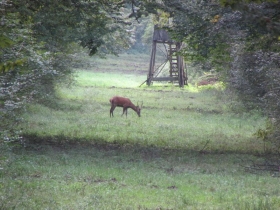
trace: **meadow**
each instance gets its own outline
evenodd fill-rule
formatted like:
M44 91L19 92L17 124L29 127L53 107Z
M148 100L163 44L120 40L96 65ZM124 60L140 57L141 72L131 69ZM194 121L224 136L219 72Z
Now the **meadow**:
M31 104L23 115L24 122L20 125L25 142L24 147L15 147L11 150L1 149L0 162L0 209L280 209L280 201L279 178L265 171L247 171L248 166L264 161L263 141L254 135L257 130L265 127L266 119L257 110L247 111L219 85L212 87L197 88L193 83L183 89L171 84L155 84L150 87L143 85L139 87L145 80L147 74L148 56L139 56L125 54L118 57L110 57L106 60L94 58L87 60L88 68L77 69L75 86L70 87L58 86L57 91L57 98L48 104ZM109 113L110 106L109 99L115 95L129 97L135 104L144 102L140 117L130 108L127 117L122 116L122 108L116 108L111 119Z

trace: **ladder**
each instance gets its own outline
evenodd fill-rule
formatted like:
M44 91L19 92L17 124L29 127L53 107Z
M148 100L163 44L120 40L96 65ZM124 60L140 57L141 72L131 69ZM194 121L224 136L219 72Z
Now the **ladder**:
M169 46L168 54L170 66L169 74L170 72L170 77L173 77L178 79L179 75L178 59L178 55L177 57L176 52L178 51L177 46L176 44L170 43Z

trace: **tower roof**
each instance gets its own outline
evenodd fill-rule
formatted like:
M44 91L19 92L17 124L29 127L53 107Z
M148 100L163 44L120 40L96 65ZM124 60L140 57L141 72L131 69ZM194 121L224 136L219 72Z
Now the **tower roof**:
M153 41L159 42L162 43L174 43L176 42L172 40L169 35L167 31L158 27L156 24L154 27Z

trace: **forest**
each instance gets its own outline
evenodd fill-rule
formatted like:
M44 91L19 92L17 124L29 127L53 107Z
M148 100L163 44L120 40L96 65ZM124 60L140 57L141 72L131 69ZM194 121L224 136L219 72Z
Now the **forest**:
M279 157L280 145L280 0L259 1L221 0L199 0L195 1L177 0L39 0L1 0L0 5L1 20L0 43L0 209L242 209L280 209L278 184L280 161ZM155 82L151 85L146 84L151 54L154 25L168 32L172 39L183 44L178 53L185 62L188 84L183 87L171 82ZM136 105L141 105L141 112L128 109L127 115L121 116L123 109L117 106L111 118L109 99L117 95L128 98ZM165 57L164 52L159 56L156 64L160 65Z

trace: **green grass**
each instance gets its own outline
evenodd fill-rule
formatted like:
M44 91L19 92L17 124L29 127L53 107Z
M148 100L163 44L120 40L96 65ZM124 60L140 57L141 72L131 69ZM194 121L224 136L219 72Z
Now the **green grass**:
M43 146L38 145L29 150L17 150L11 159L8 159L4 171L2 169L0 175L1 180L0 184L0 198L2 209L160 209L276 209L280 207L278 182L278 178L270 178L267 173L256 175L245 173L241 165L250 164L249 160L257 160L255 156L227 154L201 154L187 150L161 149L154 147L129 146L120 148L108 145L102 147L80 146L71 147Z
M103 142L125 144L153 145L170 148L181 148L199 150L208 142L207 149L211 151L219 151L221 152L232 151L247 153L256 152L261 152L263 143L252 135L257 129L263 127L265 120L257 113L248 113L236 114L229 111L226 102L222 101L217 101L216 91L192 92L187 89L179 90L178 88L171 90L156 90L149 88L117 88L90 86L85 87L80 86L70 89L60 89L59 94L61 98L61 104L55 109L40 105L32 105L29 112L24 117L29 120L22 126L26 134L46 137L51 136L57 139L72 141L89 142L87 143ZM135 112L129 109L128 117L121 117L122 109L117 107L114 112L115 118L109 118L109 111L110 107L109 98L115 95L122 95L131 98L132 101L141 103L143 100L143 107L140 119Z
M146 76L141 75L137 77L133 74L122 74L120 77L120 74L116 73L104 73L87 71L83 71L78 73L78 85L85 87L90 86L101 87L99 86L108 87L135 87L135 85L139 84L139 85L146 80Z
M255 174L246 172L244 167L249 166L254 162L263 162L264 158L260 155L263 151L263 142L253 135L256 130L265 126L265 119L258 111L238 112L237 102L220 88L197 88L192 86L181 89L169 84L137 87L146 79L146 72L140 68L145 65L146 56L138 56L136 62L130 54L129 59L140 67L137 71L131 71L129 63L123 64L123 55L118 59L109 58L104 65L100 60L92 59L92 68L85 71L77 70L77 85L71 88L61 87L57 90L58 99L47 105L33 104L29 106L26 113L22 116L25 120L20 126L27 143L23 149L15 147L11 152L1 148L0 159L0 209L239 209L280 209L279 179L262 170ZM115 95L127 96L134 102L144 103L140 118L130 109L127 117L121 117L122 109L116 108L112 119L109 115L109 98ZM119 71L115 72L109 68L113 67Z

